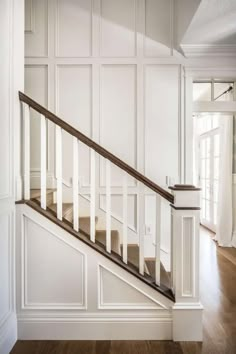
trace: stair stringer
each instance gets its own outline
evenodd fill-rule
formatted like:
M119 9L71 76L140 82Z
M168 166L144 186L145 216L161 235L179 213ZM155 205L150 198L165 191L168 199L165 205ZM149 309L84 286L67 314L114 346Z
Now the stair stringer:
M163 340L172 339L172 310L173 302L95 250L37 212L27 205L16 205L16 224L17 242L16 246L17 260L17 307L18 335L19 339L77 340L81 339L94 340L129 340L133 339L154 340ZM108 275L105 282L101 275L105 271ZM114 288L122 291L120 298ZM104 288L107 293L104 299ZM101 291L101 284L103 288L103 295Z

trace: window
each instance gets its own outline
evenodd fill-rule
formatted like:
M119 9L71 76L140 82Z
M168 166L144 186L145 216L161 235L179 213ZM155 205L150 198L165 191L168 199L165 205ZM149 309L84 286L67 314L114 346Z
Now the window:
M233 93L234 83L232 82L226 82L214 80L210 81L197 81L193 83L193 101L214 101L218 100L225 101L231 101L235 100L234 94Z

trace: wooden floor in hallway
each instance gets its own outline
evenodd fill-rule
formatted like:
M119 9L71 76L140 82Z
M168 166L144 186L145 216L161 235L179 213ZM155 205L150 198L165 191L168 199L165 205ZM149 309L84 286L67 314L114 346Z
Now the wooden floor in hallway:
M204 307L204 336L203 343L187 342L176 343L169 341L18 341L10 354L116 354L189 354L236 354L236 248L219 248L212 239L211 233L202 228L201 231L201 243L200 264L201 300Z

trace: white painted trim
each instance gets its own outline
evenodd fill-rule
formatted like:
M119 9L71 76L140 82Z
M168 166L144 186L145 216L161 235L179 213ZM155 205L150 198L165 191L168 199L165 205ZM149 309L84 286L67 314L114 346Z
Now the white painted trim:
M16 314L13 312L11 312L8 317L0 328L0 353L3 354L9 354L9 353L13 347L17 340L17 323Z
M100 340L170 340L172 337L172 320L169 318L149 318L149 316L145 318L141 318L138 316L135 318L125 317L118 320L117 317L109 318L109 317L101 319L97 317L86 320L81 319L81 318L73 320L71 318L65 319L44 319L34 318L30 319L24 316L18 318L18 331L19 339L24 340L34 339L38 340Z
M21 253L21 309L47 310L48 309L61 310L65 310L69 309L74 310L87 310L87 258L86 254L81 251L77 246L70 242L62 238L55 232L49 229L46 224L46 219L38 220L38 216L31 212L32 211L30 208L23 211L21 215ZM82 267L82 281L83 287L82 291L83 297L83 301L80 303L74 303L73 305L64 303L46 303L31 303L26 299L28 299L27 292L27 281L28 277L27 272L27 264L26 249L27 245L26 224L25 225L26 219L30 220L41 228L47 231L60 242L66 244L70 247L75 250L82 255L83 260Z
M218 112L231 113L235 113L236 111L236 102L234 101L215 101L211 102L203 101L197 101L193 102L193 112Z
M118 310L116 309L122 310L124 309L129 310L138 309L136 310L145 309L151 309L168 310L168 307L159 301L158 301L147 293L139 289L139 287L129 283L125 278L119 275L115 272L103 265L99 263L97 268L98 272L98 309L109 309ZM112 303L106 304L103 300L102 269L103 269L110 273L114 276L146 297L154 303L154 305L138 303L127 304L123 303Z
M230 45L230 44L226 45L212 44L181 44L181 47L184 53L185 57L189 58L196 57L201 57L224 56L222 57L235 56L236 54L236 45L234 44Z

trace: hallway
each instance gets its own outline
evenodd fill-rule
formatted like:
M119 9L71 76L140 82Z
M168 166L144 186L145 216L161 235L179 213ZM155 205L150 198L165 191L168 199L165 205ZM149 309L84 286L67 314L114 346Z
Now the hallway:
M236 348L236 248L224 249L217 247L215 242L211 238L211 233L202 228L201 231L200 273L201 291L201 297L204 308L204 339L202 344L190 342L176 343L169 341L82 341L18 341L11 353L12 354L99 354L155 354L153 353L163 354L236 354Z

